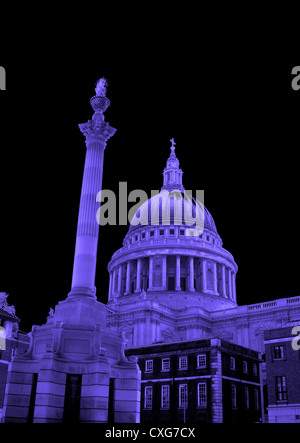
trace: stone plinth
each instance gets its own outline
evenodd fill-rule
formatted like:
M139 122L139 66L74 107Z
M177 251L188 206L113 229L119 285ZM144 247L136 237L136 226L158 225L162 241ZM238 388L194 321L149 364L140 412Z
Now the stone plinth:
M140 382L141 374L135 359L129 361L124 355L125 340L120 332L107 329L98 323L90 324L87 319L99 316L100 321L105 319L105 308L101 303L91 300L85 300L77 303L74 300L63 302L56 308L57 313L50 317L45 325L38 327L33 327L31 334L31 343L27 353L21 356L17 355L10 364L4 406L4 422L59 423L65 421L66 381L68 375L80 376L80 407L78 413L78 421L82 423L87 422L95 423L111 421L116 422L139 422L140 412ZM68 307L70 311L69 322L65 323L61 320L68 320ZM77 323L71 323L70 319L78 319Z

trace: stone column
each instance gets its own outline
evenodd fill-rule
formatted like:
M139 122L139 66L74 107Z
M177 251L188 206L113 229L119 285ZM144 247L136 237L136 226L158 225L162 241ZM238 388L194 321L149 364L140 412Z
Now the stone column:
M226 269L224 264L222 264L222 287L223 297L227 297L226 288Z
M213 262L213 277L214 289L214 293L218 294L217 279L217 263L215 262Z
M189 257L190 271L190 277L189 290L191 291L195 291L194 282L194 257L192 256Z
M114 297L116 293L116 269L114 269L113 272L113 276L112 291L112 297Z
M112 298L112 291L113 279L112 272L110 272L109 277L109 296L108 300L110 301Z
M96 217L99 207L96 197L102 188L102 183L104 152L106 145L106 141L117 131L105 122L103 113L110 104L109 100L104 96L95 95L91 100L91 104L95 112L91 120L86 123L79 125L81 132L86 136L86 153L78 219L75 251L73 268L72 287L69 297L88 296L96 300L95 291L95 278L99 225Z
M162 257L162 286L165 291L167 288L167 257L168 256L164 255Z
M228 298L231 299L232 299L232 286L231 271L232 273L231 269L228 269L228 293L229 291Z
M141 291L141 258L138 258L137 261L137 272L136 283L136 287L135 292L138 293Z
M232 298L236 303L236 274L232 273Z
M118 276L118 296L122 295L121 294L121 290L122 278L122 264L119 265Z
M153 290L153 256L149 257L149 286L148 290Z
M131 268L131 264L130 260L127 261L126 278L126 286L125 293L126 295L130 293L130 276Z
M207 291L206 274L206 260L204 259L202 259L202 291L205 292Z
M176 285L175 290L177 291L181 291L180 276L181 278L180 267L180 255L177 255L176 258Z

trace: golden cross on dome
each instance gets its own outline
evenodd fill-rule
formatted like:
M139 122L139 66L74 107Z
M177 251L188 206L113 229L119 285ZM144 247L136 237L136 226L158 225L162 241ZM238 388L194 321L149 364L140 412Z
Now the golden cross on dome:
M176 143L174 142L174 138L173 138L170 140L172 144L171 149L172 153L174 154Z

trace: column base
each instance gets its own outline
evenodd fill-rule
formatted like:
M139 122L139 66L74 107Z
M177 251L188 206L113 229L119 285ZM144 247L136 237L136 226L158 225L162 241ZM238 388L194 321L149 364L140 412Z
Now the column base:
M96 287L93 288L93 289L86 287L73 287L69 293L67 298L71 298L76 297L76 298L81 297L88 297L91 299L96 300Z
M181 291L182 290L181 287L177 287L176 286L175 291Z

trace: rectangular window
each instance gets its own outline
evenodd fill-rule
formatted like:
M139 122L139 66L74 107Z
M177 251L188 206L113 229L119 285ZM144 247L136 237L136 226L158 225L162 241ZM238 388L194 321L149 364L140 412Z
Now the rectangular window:
M248 373L248 368L247 361L243 361L243 373Z
M144 396L144 408L147 409L152 409L152 386L147 386L145 387Z
M246 387L244 389L244 404L246 409L249 409L249 389L250 388Z
M284 347L282 346L274 346L274 359L283 359L284 357Z
M168 385L162 385L161 388L161 408L164 409L169 409L170 405L170 386Z
M258 373L257 364L254 363L253 366L253 375L257 376Z
M254 406L255 410L258 410L259 408L259 400L258 389L254 389Z
M162 229L159 230L159 235L164 235L164 230Z
M184 229L180 229L180 235L185 235L185 230Z
M235 358L234 357L230 357L230 368L231 370L235 370Z
M63 422L74 423L79 423L80 404L81 390L82 376L79 374L67 374L66 380L65 395L64 407Z
M284 376L277 376L276 379L276 397L278 401L287 400L287 390L286 377Z
M170 229L170 235L174 235L174 229Z
M233 384L231 386L231 402L232 408L236 408L237 404L236 397L236 386L237 385Z
M147 360L145 363L145 372L150 373L154 372L153 371L153 360Z
M187 408L188 404L188 395L187 384L181 384L183 385L179 385L179 408Z
M142 235L142 239L146 238L145 237L145 233L143 231Z
M206 354L201 354L197 356L197 368L206 368Z
M179 370L186 370L188 367L188 361L187 356L183 356L185 357L179 357Z
M150 237L153 237L154 235L154 231L150 231Z
M170 369L170 359L168 358L164 359L162 359L162 371L169 371Z
M198 383L198 407L207 407L207 396L206 383Z

